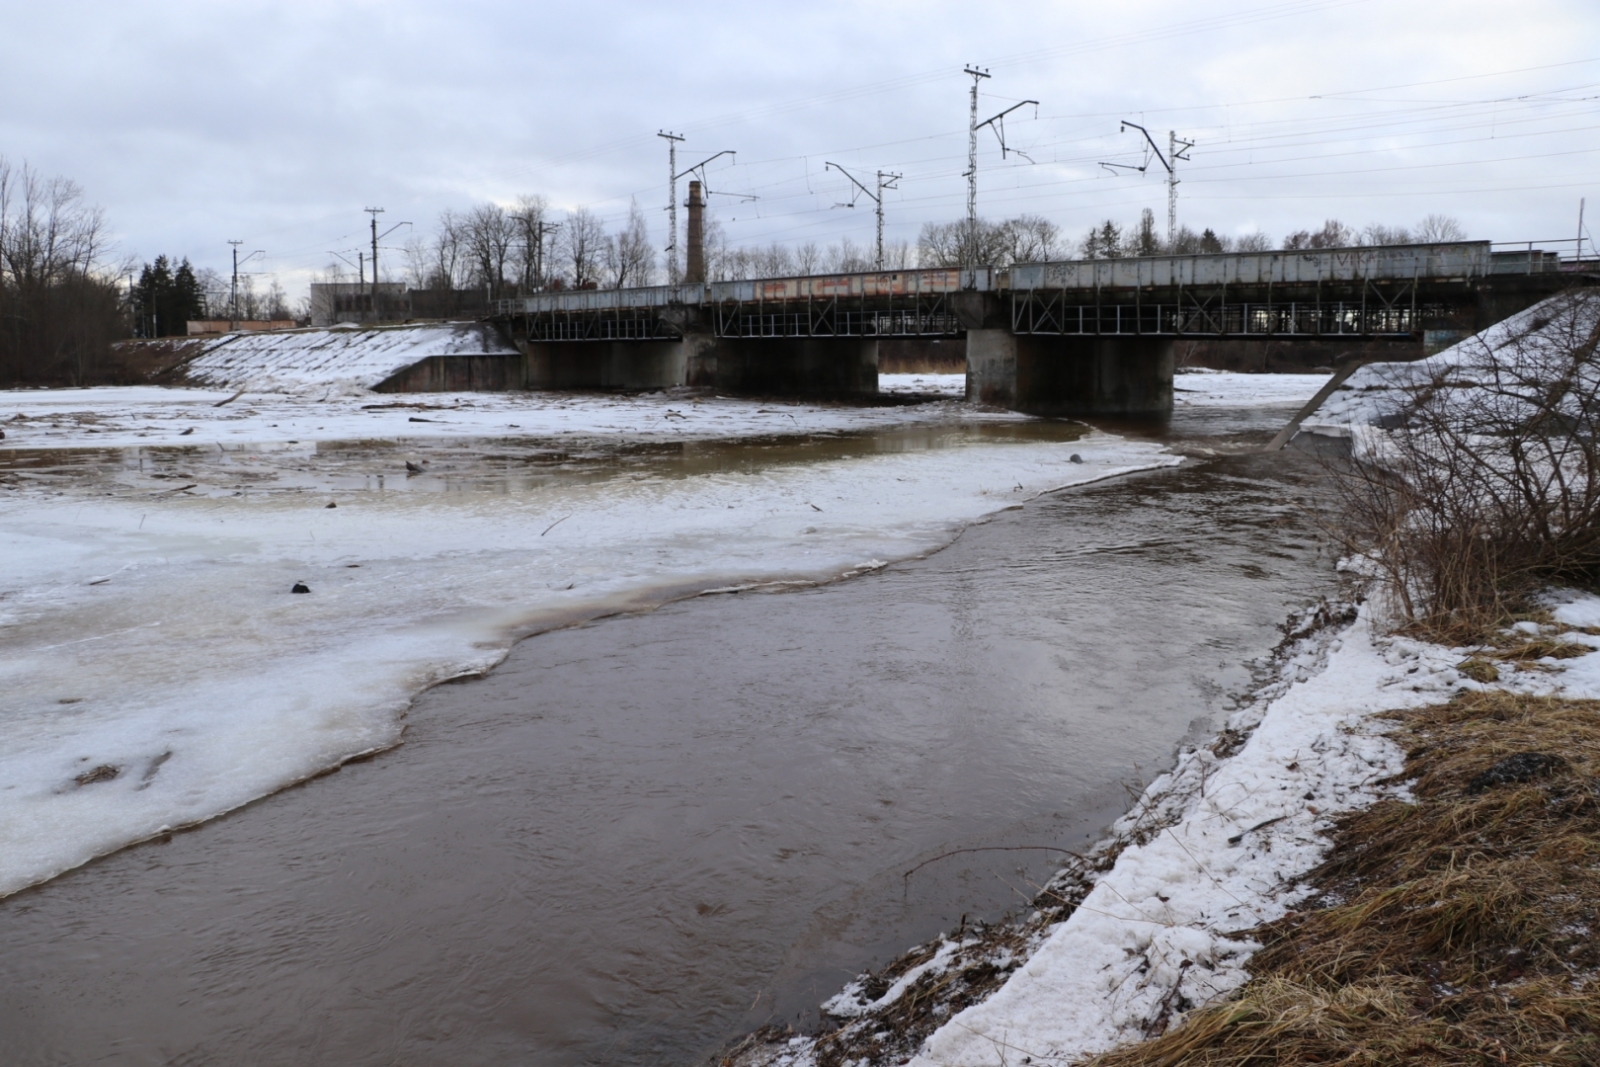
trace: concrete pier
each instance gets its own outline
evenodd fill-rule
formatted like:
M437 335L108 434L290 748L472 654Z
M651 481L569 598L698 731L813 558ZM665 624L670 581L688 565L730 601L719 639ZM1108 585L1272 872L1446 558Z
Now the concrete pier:
M702 368L711 373L716 389L735 394L854 398L877 396L878 389L878 340L858 337L736 338L709 338L702 348L697 341Z
M524 343L526 373L523 387L531 389L608 389L631 390L668 388L684 384L686 379L686 344L676 341L556 341Z
M1043 416L1114 415L1165 415L1171 412L1173 401L1174 354L1172 339L1157 337L1073 337L1017 335L1006 329L973 329L968 331L967 399Z

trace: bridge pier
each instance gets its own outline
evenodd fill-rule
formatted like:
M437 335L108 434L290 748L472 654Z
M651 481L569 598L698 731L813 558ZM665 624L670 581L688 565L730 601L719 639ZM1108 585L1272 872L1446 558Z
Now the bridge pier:
M625 341L534 341L521 344L525 352L525 387L531 389L662 389L685 384L687 345L674 341Z
M969 329L967 335L967 399L1042 416L1118 415L1168 415L1173 408L1174 342L1168 338L1131 336L1075 336L1017 335L1006 329Z
M686 333L683 342L687 367L687 384L711 386L728 393L742 394L847 398L877 396L878 343L875 338L845 337L719 337Z

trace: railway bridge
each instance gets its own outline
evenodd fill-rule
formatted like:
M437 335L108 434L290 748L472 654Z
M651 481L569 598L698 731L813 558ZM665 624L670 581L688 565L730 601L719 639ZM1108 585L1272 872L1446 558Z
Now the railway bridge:
M965 338L968 399L1041 415L1162 414L1171 409L1175 341L1182 339L1312 340L1423 339L1446 343L1500 320L1564 287L1596 280L1538 248L1499 253L1478 242L1123 258L1015 265L1007 269L931 269L542 293L496 303L494 317L523 353L528 388L655 388L686 385L744 394L861 397L877 394L878 343L889 338Z

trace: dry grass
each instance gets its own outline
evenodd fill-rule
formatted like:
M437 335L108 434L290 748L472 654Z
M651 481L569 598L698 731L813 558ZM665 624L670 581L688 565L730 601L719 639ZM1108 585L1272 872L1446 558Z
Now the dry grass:
M1343 819L1335 828L1333 853L1310 877L1321 895L1305 910L1250 933L1266 946L1250 963L1254 979L1229 1001L1190 1013L1182 1024L1159 1038L1099 1057L1095 1067L1253 1067L1272 1064L1542 1064L1563 1067L1600 1064L1600 946L1589 932L1600 927L1600 702L1559 701L1497 692L1469 694L1448 705L1390 715L1398 724L1397 739L1410 746L1406 771L1413 798L1388 800ZM1487 775L1496 766L1524 772ZM1530 753L1559 755L1560 759L1531 759Z

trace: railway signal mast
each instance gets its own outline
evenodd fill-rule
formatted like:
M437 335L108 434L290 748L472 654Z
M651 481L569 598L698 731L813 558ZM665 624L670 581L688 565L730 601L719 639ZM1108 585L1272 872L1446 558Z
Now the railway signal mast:
M1150 149L1166 170L1168 175L1168 218L1167 237L1169 248L1174 241L1176 234L1176 215L1178 178L1176 171L1176 161L1189 161L1190 157L1184 153L1195 146L1195 142L1178 138L1175 131L1169 131L1169 150L1164 156L1146 127L1124 120L1121 124L1121 133L1131 128L1139 131L1145 137ZM1133 168L1143 173L1145 166ZM1146 167L1149 159L1146 155Z
M836 169L848 179L860 193L852 193L851 201L845 206L854 207L857 195L866 195L874 201L876 217L876 268L879 272L885 269L884 243L884 211L883 194L885 190L898 188L894 183L902 179L903 175L879 171L877 173L876 191L870 189L842 166L828 161L824 167Z
M1000 143L1003 160L1010 152L1028 157L1018 150L1007 145L1004 133L1004 117L1028 104L1038 108L1039 101L1030 99L1018 103L982 122L977 121L977 109L980 81L991 76L986 69L968 65L963 72L974 79L970 92L969 125L969 168L966 174L968 181L967 206L967 232L962 257L963 267L976 270L978 251L978 220L976 207L977 139L978 131L987 126L994 131Z

